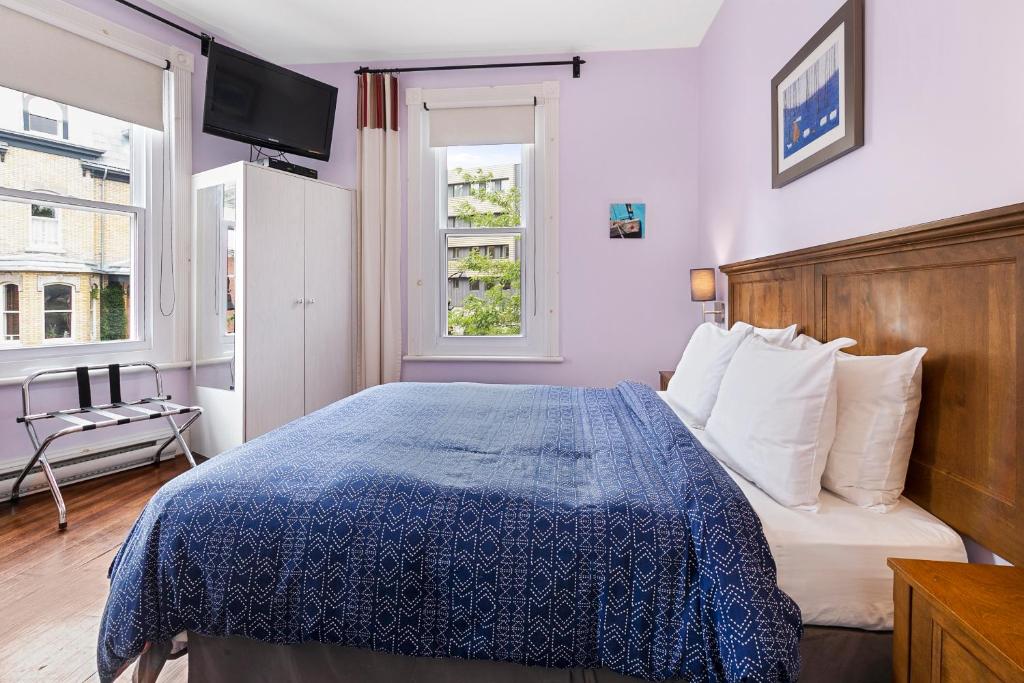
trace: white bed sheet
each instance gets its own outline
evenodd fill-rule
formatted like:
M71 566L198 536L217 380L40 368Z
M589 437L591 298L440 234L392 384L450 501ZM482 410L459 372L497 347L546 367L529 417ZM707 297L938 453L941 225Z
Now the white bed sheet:
M759 516L777 566L779 585L800 607L805 624L848 627L875 630L891 630L893 625L892 573L886 564L888 556L966 562L967 557L962 538L950 527L903 496L894 510L883 514L859 507L823 490L817 512L787 508L776 502L752 483L723 465L741 489ZM690 430L714 454L699 428ZM672 407L664 392L657 392Z

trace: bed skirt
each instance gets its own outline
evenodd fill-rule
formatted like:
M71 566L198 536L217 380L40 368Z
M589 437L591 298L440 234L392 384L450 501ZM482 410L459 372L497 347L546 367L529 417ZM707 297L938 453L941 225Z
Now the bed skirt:
M294 645L271 644L239 637L219 638L188 632L188 660L189 682L230 683L241 680L256 683L300 681L304 683L408 683L428 681L432 683L474 683L485 680L491 683L639 683L639 679L624 676L607 670L556 669L482 660L442 659L411 657L342 646L313 643ZM892 633L807 625L800 646L803 665L800 682L872 683L891 680Z

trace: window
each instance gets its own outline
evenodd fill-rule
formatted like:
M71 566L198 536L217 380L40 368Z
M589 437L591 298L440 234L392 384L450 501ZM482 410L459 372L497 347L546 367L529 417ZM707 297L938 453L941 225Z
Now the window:
M470 183L464 182L448 183L448 197L467 197L471 195L472 188Z
M69 339L73 338L72 329L72 312L74 288L66 284L50 284L43 287L44 320L43 324L46 340Z
M142 339L144 310L139 297L142 281L144 208L147 172L145 145L137 146L136 142L158 134L114 118L0 87L0 120L11 120L24 105L27 129L54 135L50 121L58 121L69 136L47 142L45 146L23 138L9 137L5 163L0 164L0 281L18 282L20 294L31 297L30 308L10 307L5 289L4 356L13 352L9 347L40 348L59 340L71 344L136 341Z
M34 132L56 137L68 137L64 132L64 108L53 101L38 97L23 95L24 107L24 124L27 131Z
M545 211L556 184L557 124L557 83L532 86L509 86L479 90L408 90L407 96L410 118L410 197L418 197L419 211L410 211L409 359L434 358L558 360L557 311L557 219Z
M15 342L19 340L20 334L19 330L20 320L20 304L19 287L15 284L5 284L3 287L3 319L0 323L2 326L2 341L7 342Z
M61 237L57 209L50 206L31 204L31 219L29 249L36 251L59 251L61 247Z
M449 253L447 277L455 282L448 289L452 293L444 303L447 319L443 334L449 337L474 336L479 337L518 336L522 334L522 264L519 258L520 250L510 248L522 241L529 221L524 221L525 200L521 187L511 187L504 191L493 190L493 176L523 165L525 156L529 164L530 153L523 144L495 144L491 145L451 146L437 149L435 153L444 157L446 187L467 188L454 194L445 189L447 197L445 222L440 229L442 241L438 244Z
M36 3L9 3L0 9L5 43L17 60L0 60L0 285L16 284L18 296L17 316L7 305L8 291L3 292L0 380L22 377L41 367L93 365L144 360L160 363L184 361L189 358L188 245L193 110L185 102L192 92L193 55L60 0ZM53 69L54 55L75 55L75 59L61 59L60 69Z

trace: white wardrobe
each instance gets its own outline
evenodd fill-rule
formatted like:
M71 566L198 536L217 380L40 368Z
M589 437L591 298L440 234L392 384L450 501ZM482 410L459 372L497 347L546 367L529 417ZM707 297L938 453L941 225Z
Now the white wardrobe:
M206 411L193 429L193 449L205 456L215 455L349 395L353 389L353 238L353 191L249 163L240 162L193 176L193 375L196 403Z

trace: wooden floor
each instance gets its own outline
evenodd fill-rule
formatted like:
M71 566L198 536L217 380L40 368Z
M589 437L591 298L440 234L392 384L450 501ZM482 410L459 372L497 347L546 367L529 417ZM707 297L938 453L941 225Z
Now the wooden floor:
M145 467L65 487L63 491L68 510L68 530L58 533L56 509L48 492L24 497L16 507L0 502L0 681L4 683L28 681L65 682L98 681L95 663L97 633L108 590L106 572L115 553L143 506L161 485L188 468L181 455L156 467ZM186 656L168 663L159 681L186 682ZM119 681L131 681L130 670L120 677Z

